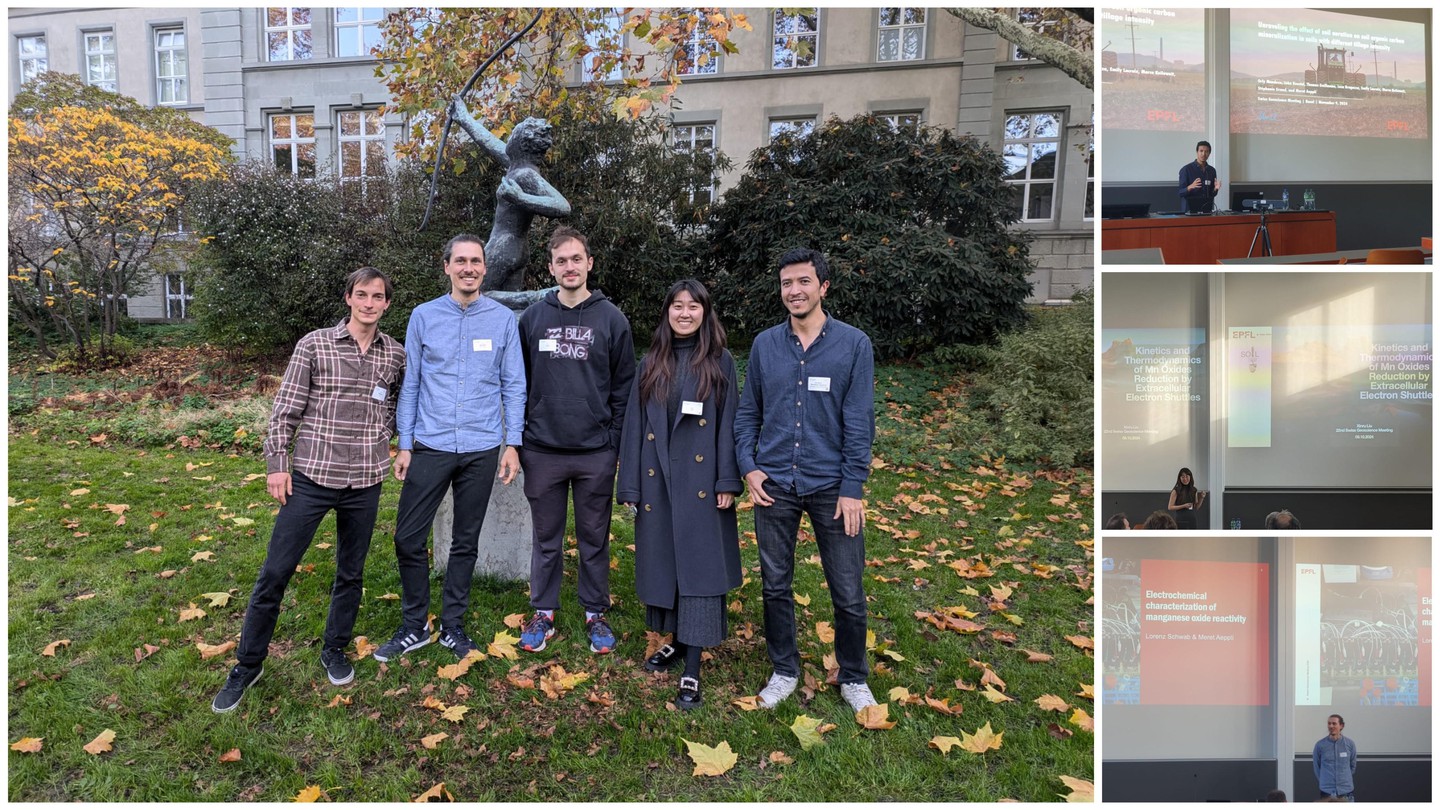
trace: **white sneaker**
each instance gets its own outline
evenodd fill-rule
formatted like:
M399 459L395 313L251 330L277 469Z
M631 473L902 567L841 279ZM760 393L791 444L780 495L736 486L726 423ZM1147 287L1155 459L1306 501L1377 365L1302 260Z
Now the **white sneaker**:
M858 713L866 707L876 705L877 703L867 683L862 683L842 684L840 688L841 694L853 711Z
M798 678L773 673L768 683L761 691L758 696L760 706L764 708L772 708L792 694L796 689L798 682Z

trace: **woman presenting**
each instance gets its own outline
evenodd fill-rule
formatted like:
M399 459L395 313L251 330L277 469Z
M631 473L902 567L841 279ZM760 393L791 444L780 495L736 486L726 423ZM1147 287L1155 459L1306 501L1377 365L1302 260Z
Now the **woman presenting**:
M1201 508L1208 492L1203 490L1197 490L1193 482L1193 474L1189 468L1181 468L1178 474L1176 483L1170 492L1168 508L1173 514L1178 529L1197 529L1195 511Z
M735 498L743 489L735 457L733 423L739 394L734 360L725 347L725 333L712 309L709 292L696 280L683 280L670 287L649 354L642 361L633 386L622 435L617 483L617 501L636 509L636 593L646 606L646 623L653 631L673 634L673 639L645 662L645 669L660 672L684 663L675 705L685 711L702 705L699 681L702 649L722 643L727 634L725 595L742 583Z

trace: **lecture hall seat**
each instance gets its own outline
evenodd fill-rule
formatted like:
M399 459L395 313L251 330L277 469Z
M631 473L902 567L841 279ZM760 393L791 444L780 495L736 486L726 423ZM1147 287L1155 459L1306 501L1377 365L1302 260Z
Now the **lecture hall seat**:
M1366 264L1423 264L1424 254L1420 249L1373 249L1368 252Z

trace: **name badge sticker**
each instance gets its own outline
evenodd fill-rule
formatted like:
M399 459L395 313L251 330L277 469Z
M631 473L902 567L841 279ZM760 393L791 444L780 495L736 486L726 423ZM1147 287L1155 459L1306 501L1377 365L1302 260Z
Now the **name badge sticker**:
M831 378L814 376L808 378L807 390L814 392L829 392L831 389Z
M1348 751L1341 751L1340 753L1340 757L1343 758L1348 758Z
M697 401L682 401L682 414L689 415L701 415L703 411L702 403Z
M472 350L478 352L488 352L493 350L492 339L474 339L472 342Z
M552 353L556 351L558 342L557 339L548 338L538 340L538 351Z
M374 400L383 402L387 398L388 390L385 386L375 386L371 395Z

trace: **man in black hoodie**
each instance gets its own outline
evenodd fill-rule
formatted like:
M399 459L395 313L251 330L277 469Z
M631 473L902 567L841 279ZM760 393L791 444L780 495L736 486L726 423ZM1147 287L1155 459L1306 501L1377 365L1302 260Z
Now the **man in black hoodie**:
M535 612L522 631L521 648L534 652L543 650L554 629L563 572L567 495L573 491L579 559L578 596L586 612L586 627L592 653L608 653L615 648L616 638L604 615L609 605L609 526L618 446L636 363L630 326L624 314L600 292L588 290L587 281L593 262L585 236L569 226L559 226L549 239L550 271L560 288L529 307L518 320L528 384L522 454L525 492L531 507L534 530L531 569L531 604Z

